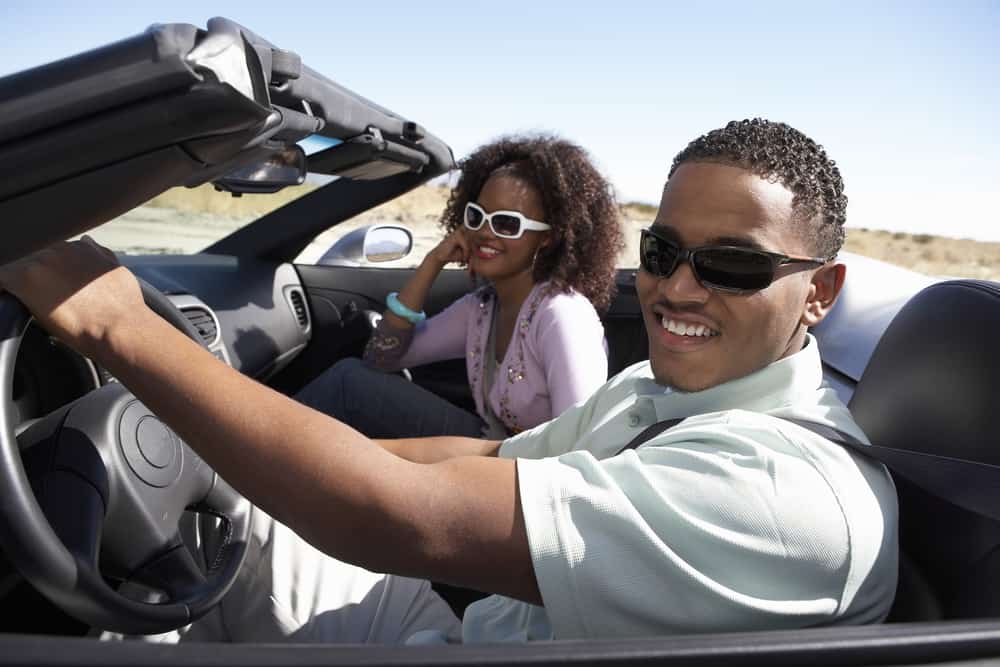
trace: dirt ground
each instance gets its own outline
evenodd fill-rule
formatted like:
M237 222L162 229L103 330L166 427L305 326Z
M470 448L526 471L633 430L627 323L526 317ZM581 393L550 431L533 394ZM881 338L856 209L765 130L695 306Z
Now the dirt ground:
M132 253L195 252L260 215L311 190L309 186L284 191L275 195L234 198L221 195L204 186L193 190L174 189L93 232L96 239L115 249ZM874 258L930 275L1000 280L1000 244L925 235L848 227L845 250ZM301 262L313 262L343 234L364 225L392 223L404 225L414 234L415 246L409 256L386 266L412 266L442 237L438 219L449 194L445 188L426 186L363 214L319 236L297 259ZM627 245L620 256L619 266L636 267L638 230L651 222L656 209L646 205L626 205L623 210L625 220Z

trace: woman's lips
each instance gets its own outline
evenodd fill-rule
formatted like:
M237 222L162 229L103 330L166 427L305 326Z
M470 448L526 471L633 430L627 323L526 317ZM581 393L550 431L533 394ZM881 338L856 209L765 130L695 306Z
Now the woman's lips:
M475 256L481 259L486 260L494 259L502 253L498 250L489 246L480 245L475 247L474 252Z

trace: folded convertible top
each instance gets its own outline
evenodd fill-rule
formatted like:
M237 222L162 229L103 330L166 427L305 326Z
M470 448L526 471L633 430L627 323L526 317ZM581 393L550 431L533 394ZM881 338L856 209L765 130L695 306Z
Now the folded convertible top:
M171 187L209 182L241 166L252 164L277 147L290 145L314 133L342 141L313 158L312 170L363 178L378 178L406 171L434 176L454 166L448 146L419 126L344 88L306 66L294 52L281 49L232 21L215 17L204 30L185 24L154 25L139 35L97 49L0 79L0 213L6 225L0 263L53 241L75 235L122 214ZM40 217L45 217L46 225L17 224Z

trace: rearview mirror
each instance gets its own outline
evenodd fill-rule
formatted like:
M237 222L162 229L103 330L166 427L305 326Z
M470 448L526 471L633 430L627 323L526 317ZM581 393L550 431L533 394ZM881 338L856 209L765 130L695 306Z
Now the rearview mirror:
M273 193L289 186L300 185L304 182L307 171L307 163L304 151L297 144L273 153L264 161L236 169L215 180L214 184L217 189L230 192L236 195L247 193L260 194Z

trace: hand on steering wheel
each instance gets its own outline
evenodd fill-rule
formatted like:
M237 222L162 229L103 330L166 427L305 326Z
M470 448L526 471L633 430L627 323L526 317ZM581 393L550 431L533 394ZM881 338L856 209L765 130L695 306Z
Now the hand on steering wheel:
M13 374L18 347L31 318L23 305L12 296L0 293L0 538L9 557L33 586L70 614L93 627L130 634L163 633L194 621L220 602L237 577L245 556L250 530L252 507L123 386L113 382L41 419L15 439L12 402ZM179 537L178 523L187 508L221 518L218 554L208 559L209 567L203 572ZM198 342L197 332L178 309L160 292L140 281L141 296L154 311ZM168 599L161 603L138 602L123 595L106 583L105 576L138 583L162 591ZM58 328L72 326L73 318L46 319Z

